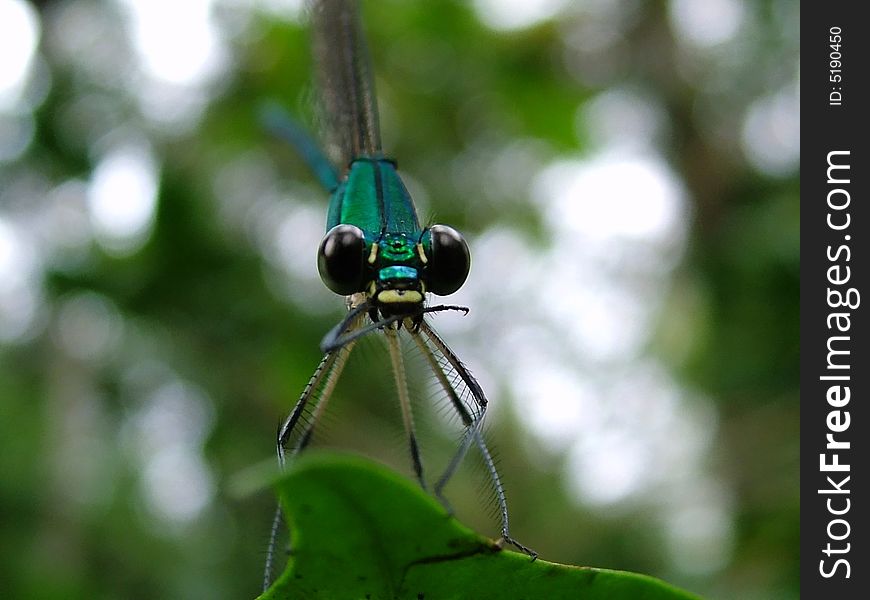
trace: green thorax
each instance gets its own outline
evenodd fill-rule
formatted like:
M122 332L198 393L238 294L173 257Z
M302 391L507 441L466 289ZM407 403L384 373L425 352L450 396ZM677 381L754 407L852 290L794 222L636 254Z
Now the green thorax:
M365 233L367 241L372 242L378 240L383 233L402 234L417 241L421 233L415 209L410 196L397 172L395 162L385 158L357 158L351 163L345 179L331 195L326 227L327 231L338 224L349 224L357 226Z
M349 167L346 177L331 195L327 219L327 231L339 224L355 225L364 232L366 243L366 251L370 251L373 244L379 245L372 265L375 269L396 265L405 265L419 270L422 266L417 245L421 244L428 251L429 237L420 228L413 202L397 171L395 161L381 157L362 157L354 160ZM392 277L398 273L395 269L380 273L381 278Z

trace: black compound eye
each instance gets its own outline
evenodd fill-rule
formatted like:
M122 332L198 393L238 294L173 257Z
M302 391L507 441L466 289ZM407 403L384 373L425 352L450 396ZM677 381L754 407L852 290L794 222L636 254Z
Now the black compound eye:
M318 253L318 270L325 285L336 294L348 295L361 291L364 284L365 256L365 242L363 230L353 225L342 224L334 227L328 231L320 245Z
M444 225L433 225L429 230L431 242L431 250L427 266L427 276L428 290L437 295L449 295L458 290L466 280L470 267L471 260L469 251L466 241L460 233L451 227Z

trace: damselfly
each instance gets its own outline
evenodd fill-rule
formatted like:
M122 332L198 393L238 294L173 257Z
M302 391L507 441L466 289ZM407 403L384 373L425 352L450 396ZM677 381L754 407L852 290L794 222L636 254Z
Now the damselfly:
M427 306L426 295L446 296L460 289L470 270L470 254L463 236L449 225L420 226L412 199L397 172L396 163L382 153L375 96L356 3L351 0L320 0L311 4L314 51L318 65L319 87L334 156L331 161L296 123L272 112L264 118L272 131L295 145L330 196L326 233L318 252L318 269L325 285L334 292L347 297L348 315L324 337L320 347L325 354L277 436L278 461L283 468L288 458L306 448L351 352L360 336L381 331L387 342L413 469L422 487L427 488L415 428L399 335L409 335L464 427L458 449L433 487L434 494L446 505L442 491L472 445L479 451L498 504L502 539L534 558L536 553L514 540L509 534L508 513L503 485L481 431L488 400L475 378L426 321L427 313L469 309L451 305ZM270 583L281 509L274 521L266 568L265 585Z

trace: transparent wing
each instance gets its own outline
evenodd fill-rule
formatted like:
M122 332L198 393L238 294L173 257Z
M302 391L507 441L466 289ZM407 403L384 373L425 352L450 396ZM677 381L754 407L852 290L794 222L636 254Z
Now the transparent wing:
M409 329L412 338L419 351L452 409L462 423L463 432L453 456L434 486L434 493L445 505L449 506L443 495L444 488L459 467L469 450L475 448L482 465L500 518L502 539L534 558L538 555L533 551L510 537L507 503L504 488L491 452L484 438L482 428L488 402L482 388L468 369L424 319L416 329Z
M284 467L287 455L291 456L303 450L310 441L316 426L323 415L355 342L351 342L345 346L324 356L293 409L284 422L278 432L277 449L280 466Z
M351 342L326 354L321 360L292 410L278 430L276 445L280 468L284 468L288 457L304 450L311 440L317 424L321 420L333 392L355 343ZM268 589L274 579L274 568L281 535L283 518L279 505L273 518L264 569L263 590ZM349 329L358 328L364 320L360 317L345 324Z
M315 0L310 4L313 35L313 43L319 91L323 104L329 154L340 168L345 169L353 158L363 155L373 156L380 153L381 145L375 91L370 67L368 51L362 31L358 2L351 0Z

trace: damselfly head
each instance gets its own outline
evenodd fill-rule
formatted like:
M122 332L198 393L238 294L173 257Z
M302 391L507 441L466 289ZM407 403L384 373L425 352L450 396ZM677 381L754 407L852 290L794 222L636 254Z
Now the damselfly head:
M368 241L363 230L354 225L340 224L329 230L322 241L318 253L318 270L326 286L337 294L348 295L363 292L388 314L416 313L424 300L426 291L441 295L453 294L466 280L470 267L470 254L463 236L453 228L445 225L434 225L423 232L419 239L412 239L403 233L381 232L374 241Z

